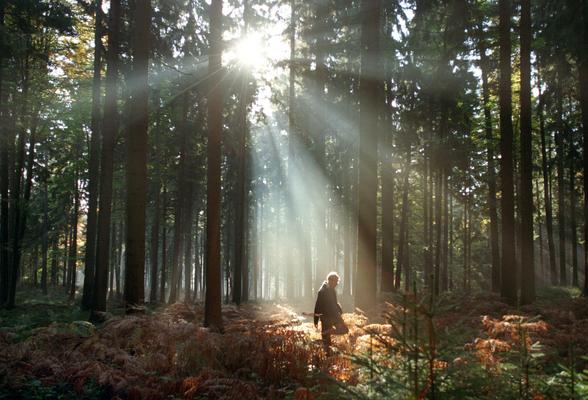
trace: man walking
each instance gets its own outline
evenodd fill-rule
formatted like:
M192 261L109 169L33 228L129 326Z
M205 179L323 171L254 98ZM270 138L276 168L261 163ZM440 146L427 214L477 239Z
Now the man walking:
M318 322L320 318L323 344L327 355L331 355L331 335L338 335L347 334L349 330L342 318L342 309L340 305L337 301L337 297L335 289L339 281L339 275L335 272L330 272L327 276L326 280L322 285L318 293L314 311L314 325L318 329Z

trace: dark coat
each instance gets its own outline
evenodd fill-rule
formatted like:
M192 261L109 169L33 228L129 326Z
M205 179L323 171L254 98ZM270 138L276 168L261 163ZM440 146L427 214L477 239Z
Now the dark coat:
M333 323L339 319L340 319L342 313L342 309L337 301L337 297L335 289L329 287L327 282L325 281L318 292L317 300L316 300L314 312L314 325L318 324L320 313L320 319L324 325L328 320L328 323Z

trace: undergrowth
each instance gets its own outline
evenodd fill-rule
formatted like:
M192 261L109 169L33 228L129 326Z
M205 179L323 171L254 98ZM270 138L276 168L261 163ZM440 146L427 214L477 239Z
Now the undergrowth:
M588 399L588 334L587 302L571 290L560 289L544 292L536 304L518 309L509 307L492 294L461 295L449 294L432 301L429 297L405 293L391 297L379 316L366 317L356 313L342 315L350 330L349 335L334 338L334 355L326 357L319 334L310 321L292 308L274 304L253 304L224 307L225 334L215 333L202 326L203 307L178 303L164 308L148 308L146 315L125 317L115 310L100 326L89 323L77 304L63 302L61 292L52 292L46 299L32 293L13 311L0 311L0 399L98 399L102 398L139 399L185 398L192 399L330 399L353 398L378 399Z

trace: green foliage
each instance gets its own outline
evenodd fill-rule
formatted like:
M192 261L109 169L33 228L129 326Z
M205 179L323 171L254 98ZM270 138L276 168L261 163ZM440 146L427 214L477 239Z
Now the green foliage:
M101 386L93 379L88 379L81 389L74 388L72 384L63 382L53 385L45 385L40 381L35 378L25 383L23 387L16 389L0 388L0 400L44 400L48 399L65 400L90 400L101 399L111 397L108 388Z

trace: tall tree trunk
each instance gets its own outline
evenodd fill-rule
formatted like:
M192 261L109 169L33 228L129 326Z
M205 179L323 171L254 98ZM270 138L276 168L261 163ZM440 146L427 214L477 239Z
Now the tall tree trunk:
M530 0L521 0L521 18L520 22L521 50L521 66L520 79L521 83L520 98L520 140L521 186L520 190L521 240L521 304L531 304L535 299L535 279L534 256L533 223L532 162L532 121L531 98L531 66L530 62L532 34L531 19L531 7Z
M43 233L42 246L42 262L41 285L42 293L47 296L48 292L47 288L48 268L48 262L49 240L49 227L48 204L48 188L47 181L48 175L47 166L46 164L42 174L42 180L43 188L42 197L43 223L42 229Z
M538 86L539 100L537 114L538 112L541 141L541 148L542 170L543 181L544 203L546 219L546 226L548 246L548 252L551 284L556 285L558 281L557 276L557 270L555 254L555 246L553 232L553 217L551 191L550 168L547 152L546 135L545 120L543 112L544 104L544 97L541 91L541 86L540 71L538 71Z
M384 150L387 154L385 155L384 164L382 168L382 266L381 291L391 292L394 288L394 195L394 169L391 158L392 141L388 140Z
M540 283L541 284L546 275L545 274L544 249L544 244L542 222L541 224L542 219L540 206L539 184L538 180L535 180L535 197L536 195L535 204L535 208L537 211L538 228L539 252L540 274L541 278Z
M397 267L395 271L394 288L398 290L400 288L402 273L406 276L408 275L406 260L406 255L408 251L407 241L407 237L406 233L408 224L408 214L409 206L408 202L409 182L411 155L411 147L409 143L406 155L406 159L403 174L402 204L399 234L398 249L397 253L398 259Z
M511 72L510 58L511 54L511 0L499 0L499 12L500 16L499 29L500 57L500 82L499 87L500 121L501 138L500 142L501 158L501 175L502 195L501 199L502 211L502 231L501 296L514 305L517 301L517 285L516 278L517 272L514 241L515 237L514 202L513 155L512 99Z
M150 261L151 271L150 302L155 303L157 302L157 290L159 281L157 278L158 271L159 253L160 222L160 181L159 177L155 177L156 180L154 192L155 197L154 202L153 220L151 230L151 242Z
M486 53L486 47L484 38L480 38L479 46L480 60L480 65L482 76L483 106L484 110L484 117L485 135L487 151L487 160L488 170L487 174L488 192L488 205L490 221L491 261L492 263L491 282L492 292L500 292L500 258L498 226L496 190L496 178L494 154L494 140L492 128L492 120L490 102L490 93L488 81L489 65ZM482 27L480 28L481 36L483 35Z
M192 260L192 237L193 229L192 231L193 223L193 188L194 184L192 179L189 179L187 183L185 205L185 215L184 217L185 223L183 227L184 257L184 299L185 303L189 303L191 298L192 286L192 269L193 265Z
M423 238L424 242L423 249L423 260L424 264L423 268L424 280L424 284L426 288L430 288L430 278L432 269L431 258L431 251L430 244L431 246L429 223L430 216L429 211L430 194L429 187L430 164L429 153L429 142L427 137L424 144L423 155L423 173L422 177L423 193Z
M118 91L118 65L119 43L119 28L121 12L120 0L111 0L109 14L107 65L105 99L102 129L102 137L100 181L99 210L97 222L98 226L96 249L95 276L91 302L92 318L99 319L101 318L93 312L106 312L107 287L108 283L110 232L112 205L113 157L115 142L119 127L119 119L117 103Z
M185 212L186 196L185 190L187 183L187 173L188 129L187 119L188 115L189 97L187 91L182 98L182 117L179 130L180 138L180 156L178 168L178 183L176 193L176 198L174 224L174 232L172 262L172 271L170 285L169 304L175 303L178 297L178 288L180 277L180 265L182 249L182 241L183 225L186 220Z
M235 205L235 223L234 225L235 249L233 285L233 302L240 306L243 296L243 272L247 259L245 255L246 241L247 221L245 218L246 210L249 206L247 202L248 197L246 191L248 188L245 181L247 178L246 168L247 160L247 139L249 132L248 117L249 93L249 75L247 69L241 71L238 79L240 83L238 118L239 118L239 133L237 149L237 167ZM244 9L243 13L244 23L244 35L247 35L248 29L250 11L249 2L245 0L243 4ZM292 66L290 66L290 101L292 101L293 80L292 76L293 72ZM292 134L292 112L290 108L289 113L289 134ZM293 20L294 8L291 8L291 21ZM286 229L290 229L290 220L286 224ZM291 265L287 266L289 275L291 270ZM287 263L292 259L289 255ZM293 0L291 0L291 6L293 6ZM293 45L291 36L291 47ZM292 25L290 29L295 29Z
M559 284L563 286L567 285L565 230L565 178L564 165L565 153L563 117L562 81L561 66L557 66L555 95L556 99L557 114L556 121L557 130L555 138L557 155L556 162L557 175L558 195L558 220L559 242Z
M583 180L584 202L584 278L583 296L588 296L588 212L585 211L588 210L588 0L582 0L583 37L583 44L580 48L579 78L580 88L580 100L582 113L583 135Z
M71 281L69 289L69 300L71 301L75 300L76 283L77 248L78 226L79 202L78 175L77 167L74 176L74 205L72 217L72 239L69 248L69 256L68 256Z
M448 290L452 291L454 287L453 274L453 268L454 246L454 227L453 218L454 214L453 201L453 196L449 196L449 248L448 271Z
M150 44L151 1L139 1L134 4L134 18L132 26L132 70L133 81L132 89L129 127L127 135L127 219L125 285L124 296L126 313L142 312L144 308L145 294L144 276L145 266L145 243L147 180L147 168L148 118L148 67Z
M357 260L358 272L356 279L356 305L365 310L373 310L376 305L377 274L376 267L376 252L377 242L376 238L377 192L377 165L376 161L378 132L379 125L377 118L374 118L373 111L379 109L384 92L382 82L378 81L379 65L378 59L380 51L379 44L381 0L361 0L361 49L360 54L361 69L359 95L360 99L359 177L358 222L358 256Z
M126 255L126 246L124 249L122 244L126 242L125 233L125 226L122 217L118 223L118 228L114 225L114 229L117 233L118 239L116 242L116 251L112 253L111 263L110 264L114 263L115 283L116 288L114 297L119 301L122 297L122 289L123 285L122 280L122 271L123 260Z
M72 265L70 260L71 250L73 239L73 232L72 225L68 223L66 226L64 238L65 244L64 256L63 265L64 273L63 282L63 286L65 294L68 295L71 287ZM70 214L67 219L74 220Z
M92 96L91 131L91 136L89 152L88 175L88 206L86 235L84 281L83 292L81 306L83 310L89 309L91 305L93 283L95 270L96 252L97 214L99 179L100 143L101 93L102 45L102 0L95 0L95 21Z
M59 236L57 233L54 238L52 238L51 260L50 271L50 282L53 287L57 286L58 282L58 251L59 253L58 246Z
M576 197L575 174L576 174L575 165L576 156L573 148L571 148L569 157L570 165L569 169L570 211L570 223L571 235L570 239L571 243L572 261L572 286L579 287L578 267L577 236L576 209Z
M441 273L441 291L447 292L449 288L449 279L448 277L449 259L449 206L448 201L450 196L448 187L449 183L447 177L447 172L445 178L443 181L443 219L444 223L443 228L443 240L442 244L443 248L443 255Z
M432 294L433 292L435 296L439 296L440 282L441 252L442 248L441 244L442 232L442 191L444 176L443 172L439 165L440 161L440 153L435 156L436 160L435 183L435 248L434 271L433 286Z
M223 324L221 312L221 284L220 231L221 187L220 183L221 173L221 149L222 127L223 94L221 89L219 73L222 69L222 34L223 30L222 21L222 0L212 0L210 8L210 26L209 75L218 77L211 84L208 102L208 157L207 180L207 221L206 226L207 232L206 239L207 243L206 266L205 325L217 330L223 331Z
M165 303L165 299L167 272L167 232L166 218L167 212L167 189L164 184L162 197L163 195L162 215L161 219L162 223L162 260L161 269L160 290L160 294L159 299L161 303Z
M111 224L110 245L110 258L108 292L107 298L112 301L115 297L115 284L116 268L118 264L119 244L122 238L122 234L120 239L119 237L119 233L117 229L117 224L114 220Z
M6 302L8 291L9 268L8 267L9 258L8 247L8 232L9 228L8 213L9 165L8 159L10 144L10 135L6 125L6 112L5 107L6 97L4 87L4 51L0 51L0 306ZM5 3L0 3L0 48L4 49L5 45L4 37Z
M468 196L464 197L463 214L463 290L468 292L469 282L468 284L469 278L468 252L469 240L469 228L468 213L469 209L468 202L469 201Z
M22 177L24 166L26 129L23 128L19 134L16 148L14 168L12 172L10 200L11 205L10 210L10 222L11 238L9 246L10 252L8 267L7 296L4 304L7 309L12 309L15 305L16 286L18 281L21 251L21 230L24 202L21 201ZM29 42L27 38L22 75L22 94L21 117L23 125L26 125L26 117L28 110L29 74ZM12 142L13 138L8 138Z
M63 252L60 253L60 257L62 258L63 264L63 271L62 286L65 288L68 281L67 277L68 275L68 268L67 270L68 262L68 248L70 240L70 234L71 230L69 229L69 225L70 224L66 223L64 228L63 237ZM65 217L67 219L67 212Z

